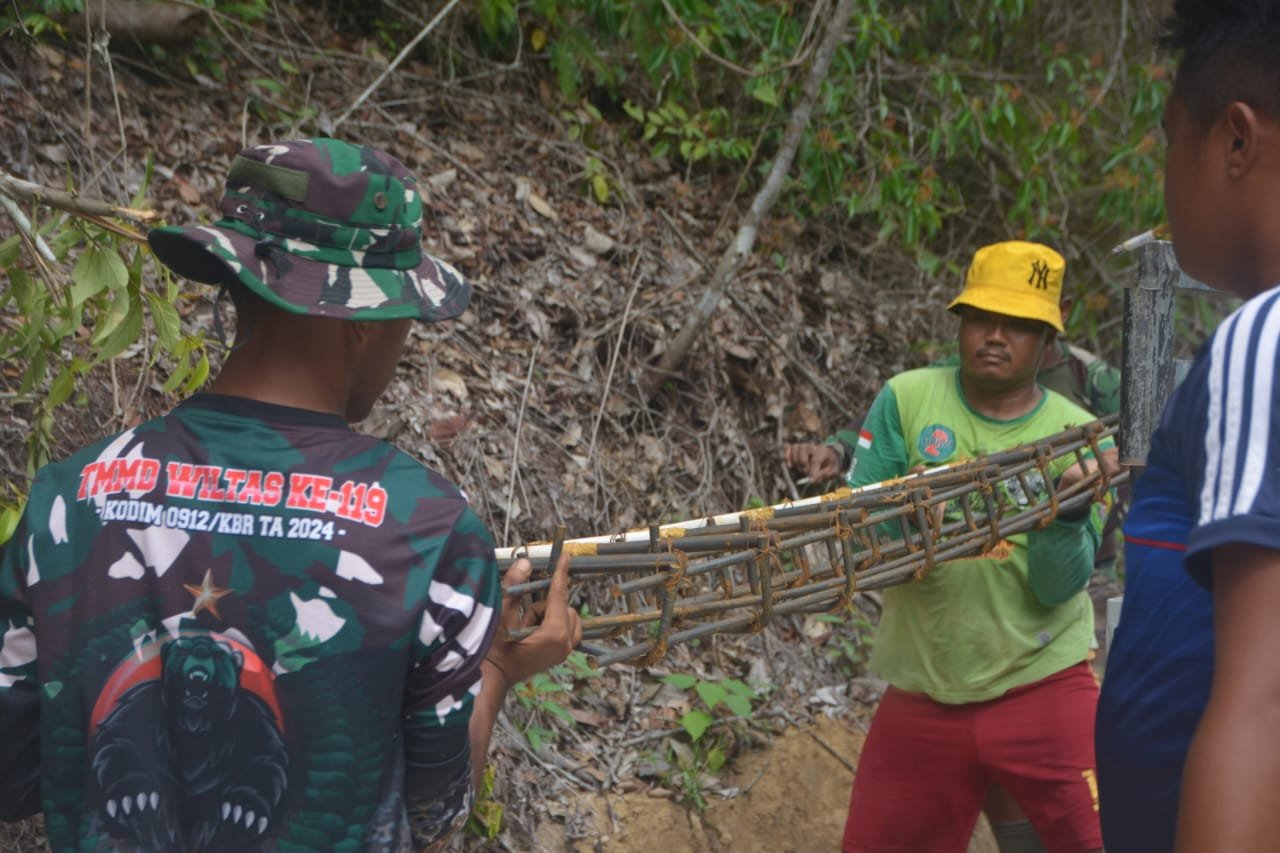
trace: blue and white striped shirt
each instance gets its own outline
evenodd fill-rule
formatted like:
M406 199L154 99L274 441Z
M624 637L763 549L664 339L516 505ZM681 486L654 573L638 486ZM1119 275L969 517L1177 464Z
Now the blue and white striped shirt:
M1096 721L1096 750L1103 836L1108 852L1131 853L1173 849L1184 759L1210 692L1214 664L1212 596L1200 585L1209 586L1212 549L1231 543L1247 543L1280 550L1280 406L1274 381L1280 335L1280 291L1279 287L1249 300L1225 321L1197 357L1187 377L1168 404L1155 435L1147 467L1135 485L1132 506L1125 523L1126 586L1122 616L1109 651Z
M1280 550L1280 400L1275 383L1280 327L1280 288L1274 288L1247 301L1219 327L1166 410L1158 437L1171 445L1167 458L1178 460L1195 519L1188 540L1187 565L1199 582L1207 584L1212 548L1231 543L1247 543Z

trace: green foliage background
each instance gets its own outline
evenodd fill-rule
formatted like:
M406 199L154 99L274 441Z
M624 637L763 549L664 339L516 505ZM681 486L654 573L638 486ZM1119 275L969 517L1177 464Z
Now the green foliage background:
M1077 279L1099 275L1102 255L1115 240L1160 220L1158 126L1169 75L1151 48L1155 4L1092 0L1069 4L1020 0L858 0L848 37L825 84L784 199L788 214L846 233L851 247L896 242L926 274L962 264L977 241L1015 236L1049 242L1093 266ZM749 165L748 179L759 179L781 137L787 113L832 4L730 0L480 0L476 10L481 42L496 55L533 47L567 103L588 103L605 116L622 109L636 124L635 133L654 155L675 157L692 169L736 170Z
M1068 281L1080 298L1068 329L1075 340L1113 357L1117 349L1117 278L1124 273L1107 254L1116 241L1161 221L1159 113L1168 88L1167 65L1150 47L1159 6L1147 0L859 0L772 219L792 221L816 251L873 279L886 268L903 277L955 282L976 245L1014 237L1046 241L1068 257ZM458 77L499 64L549 91L566 137L587 146L581 172L583 192L600 204L616 203L622 181L605 163L625 161L620 150L668 160L688 177L705 177L744 207L766 172L833 4L828 0L478 0L458 6L452 22L419 49L447 75ZM18 319L0 329L0 357L23 372L19 394L40 400L31 435L28 474L48 456L56 409L85 399L77 390L92 370L141 346L166 391L190 391L210 370L202 335L183 333L176 308L180 293L144 248L100 227L37 207L31 216L66 269L51 269L16 237L0 244L0 308ZM0 9L0 30L6 40L65 42L74 37L61 25L80 0L39 0ZM395 51L421 23L401 5L328 0L325 10ZM282 61L277 79L256 78L247 84L263 98L254 107L290 134L317 134L314 108L288 103L298 69ZM190 55L155 53L176 76L214 72L226 46L207 33ZM210 13L250 31L266 10L266 2L210 3ZM6 482L0 496L0 540L13 526L23 484Z

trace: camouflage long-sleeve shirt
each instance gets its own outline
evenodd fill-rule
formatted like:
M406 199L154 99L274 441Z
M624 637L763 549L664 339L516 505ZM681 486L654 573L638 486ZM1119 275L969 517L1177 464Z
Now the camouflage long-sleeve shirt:
M468 803L467 723L480 685L480 665L497 623L500 588L489 535L456 487L388 444L356 433L335 417L217 395L201 395L163 417L92 446L39 472L20 527L0 559L0 742L27 745L0 758L0 796L15 813L42 807L53 849L186 850L397 850L409 847L410 821L405 796L425 784L435 792L437 817L452 822Z

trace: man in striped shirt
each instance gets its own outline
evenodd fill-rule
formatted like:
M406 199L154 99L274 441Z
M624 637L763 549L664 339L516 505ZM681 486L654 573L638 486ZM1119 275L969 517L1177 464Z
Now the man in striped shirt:
M1271 0L1177 0L1160 42L1182 56L1163 122L1168 140L1164 194L1177 261L1189 275L1248 300L1220 326L1167 406L1125 525L1127 582L1123 617L1114 637L1097 719L1097 749L1104 842L1109 851L1274 851L1280 836L1280 751L1274 734L1280 719L1280 619L1280 429L1275 382L1280 315L1280 64L1280 5Z

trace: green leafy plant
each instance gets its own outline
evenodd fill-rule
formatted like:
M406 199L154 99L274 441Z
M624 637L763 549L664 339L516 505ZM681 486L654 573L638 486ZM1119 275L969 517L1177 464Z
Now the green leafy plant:
M4 494L0 496L0 544L7 542L14 534L21 518L21 514L26 502L26 496L11 484L5 484Z
M554 697L567 691L567 686L555 678L551 672L538 674L518 684L512 691L520 706L532 712L522 730L534 751L540 750L544 744L554 737L555 732L545 724L556 718L571 726L575 724L573 717L565 707Z
M299 92L305 90L295 84L300 71L297 67L283 58L279 59L280 73L278 77L257 77L249 81L249 95L245 105L276 135L283 137L295 136L315 119L318 112L316 106L298 102Z
M700 679L687 674L674 673L663 678L663 683L685 690L691 690L701 701L706 710L695 708L682 715L679 723L695 744L717 720L716 711L721 707L738 717L750 718L752 711L752 702L757 693L742 681L730 678L716 681Z
M701 679L687 674L675 673L662 678L664 683L689 692L698 698L702 708L692 708L680 717L680 726L691 742L686 744L676 739L667 741L674 770L667 776L667 784L680 793L682 802L700 811L706 808L704 790L711 777L725 765L727 755L715 728L751 719L757 691L740 680L731 678L716 680Z
M562 109L560 116L568 129L567 134L570 141L580 143L590 150L595 150L594 138L596 131L603 123L603 117L598 108L588 101L584 100L572 108ZM592 154L585 156L581 177L585 184L589 194L599 204L607 204L617 186L599 156Z
M243 50L230 43L237 37L229 32L229 27L244 30L261 21L271 8L267 0L243 0L239 2L222 2L218 0L192 0L207 9L207 15L215 20L216 26L200 30L191 45L185 45L179 50L168 50L160 45L148 45L148 52L158 62L172 62L181 66L193 80L207 84L211 81L225 84L229 65L237 61L244 61Z
M465 831L469 834L487 840L491 840L497 837L501 830L504 811L503 804L494 797L494 785L496 773L494 765L488 764L485 769L482 777L480 790L476 794L471 813L465 826Z
M574 651L567 657L565 661L550 670L551 676L561 679L569 678L575 681L583 681L597 677L597 671L591 664L586 654L581 651ZM579 609L579 615L587 619L590 615L589 607L584 603Z
M113 363L123 356L133 357L141 373L130 385L138 390L154 369L168 371L161 389L189 393L203 383L209 374L209 357L203 333L184 333L176 306L181 293L171 276L154 263L149 250L126 231L65 213L37 208L30 215L32 241L25 252L21 234L0 243L0 269L4 275L0 290L0 360L18 375L17 387L9 394L14 402L31 406L26 472L28 478L50 458L56 412L64 405L87 405L83 382L98 370L111 370L111 380L103 384L114 389L117 398L130 392L119 382ZM0 542L13 532L8 521L20 508L22 491L14 481L6 481L0 499ZM132 204L141 204L146 183ZM33 245L37 236L46 248Z
M820 93L776 210L866 251L879 248L930 278L955 277L976 245L997 239L1022 238L1054 243L1071 260L1078 297L1114 289L1107 248L1161 220L1159 114L1169 88L1168 68L1150 50L1151 19L1121 14L1113 0L1084 0L1078 4L1030 4L1022 0L929 0L907 4L868 0L859 4ZM542 59L566 110L594 104L593 126L625 118L652 156L680 164L689 175L736 174L738 198L762 181L811 57L816 8L751 0L734 1L480 0L473 12L492 52L509 60L527 50ZM1099 324L1077 319L1072 340L1105 355L1116 346ZM586 169L597 200L605 196L600 172ZM596 152L610 137L595 133L582 142ZM1085 315L1103 303L1080 299Z
M826 658L834 664L845 676L852 677L864 674L874 644L875 634L875 627L869 620L853 611L843 613L828 613L815 616L816 620L833 626L833 633L827 641L824 653Z
M673 769L665 775L664 784L680 794L680 802L700 812L704 811L707 805L705 790L714 781L714 777L727 761L727 755L718 742L689 745L674 740L667 742Z
M718 107L699 111L691 115L678 103L670 102L649 111L629 101L622 104L626 113L643 127L642 140L651 143L651 154L656 157L665 157L675 154L690 165L708 158L723 161L744 161L751 155L751 143L745 139L728 136L723 132L730 118L726 110Z
M19 35L34 39L48 33L61 34L63 30L58 21L63 16L82 11L82 0L29 0L20 6L7 3L0 7L0 36Z
M590 679L596 675L584 652L572 652L565 662L520 683L512 691L520 706L530 713L521 728L533 750L537 751L556 736L555 723L576 726L576 721L558 697L569 692L575 682Z

